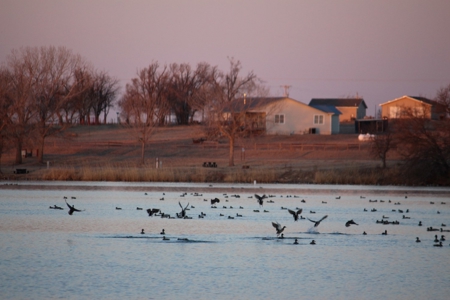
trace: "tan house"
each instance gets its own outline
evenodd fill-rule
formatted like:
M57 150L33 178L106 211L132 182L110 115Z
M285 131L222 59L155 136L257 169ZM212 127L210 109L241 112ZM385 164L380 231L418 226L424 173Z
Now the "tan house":
M254 98L247 97L237 100L238 104L235 107L234 111L245 111L246 125L258 130L262 129L268 134L277 134L284 135L313 133L316 134L329 135L339 133L339 120L340 112L333 107L323 106L321 109L312 107L291 98L283 97L276 97Z
M442 109L442 105L432 100L423 97L409 96L405 96L380 104L382 118L392 119L405 117L405 112L410 111L414 114L418 116L423 116L430 119L435 120L441 119L445 117L445 110Z
M354 121L356 119L363 119L366 115L367 106L363 98L314 98L310 100L309 106L317 107L326 106L334 106L341 113L340 118L340 122L342 123Z

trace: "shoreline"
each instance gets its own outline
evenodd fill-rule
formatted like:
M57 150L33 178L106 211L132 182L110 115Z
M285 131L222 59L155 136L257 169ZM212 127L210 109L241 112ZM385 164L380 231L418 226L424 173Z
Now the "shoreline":
M276 184L270 183L266 184L262 183L251 184L207 183L175 182L171 183L163 182L112 182L84 181L4 181L0 186L0 190L13 190L17 189L32 190L106 190L156 192L164 192L168 191L181 192L201 192L218 193L222 192L237 193L267 193L265 194L278 193L289 194L298 193L309 195L317 193L327 193L335 195L382 195L387 192L400 195L430 195L446 197L450 197L450 187L418 186L385 186L363 185L351 185L309 184Z

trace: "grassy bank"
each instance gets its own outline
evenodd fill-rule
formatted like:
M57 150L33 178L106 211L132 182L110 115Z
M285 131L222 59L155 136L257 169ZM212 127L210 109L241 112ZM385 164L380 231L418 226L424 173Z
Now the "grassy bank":
M255 181L259 183L323 184L381 185L401 185L408 184L400 174L400 169L394 167L384 170L377 168L361 168L352 166L347 168L324 170L304 170L288 168L282 168L278 169L261 167L252 169L228 168L220 168L216 169L197 167L199 168L168 168L160 169L136 167L131 166L127 167L110 165L101 167L65 167L46 169L36 172L32 176L28 176L29 179L38 180L81 181L111 181L134 182L213 182L236 183L251 183Z
M226 139L217 141L211 144L194 144L193 140L202 136L202 126L184 126L164 127L157 130L145 150L145 165L141 165L140 146L134 139L131 131L117 126L77 126L70 129L69 139L49 138L44 153L44 164L38 163L35 156L24 158L23 164L15 165L13 149L2 157L2 171L1 178L12 180L104 181L143 182L214 182L237 183L283 183L381 185L426 185L423 183L410 181L409 174L402 173L398 154L394 151L388 155L388 169L379 169L380 162L369 155L367 144L357 140L357 135L341 135L323 136L319 135L277 136L261 136L238 140L235 152L235 167L228 167L228 145ZM203 162L217 162L218 168L202 168ZM17 168L26 168L29 174L13 174ZM450 179L444 178L434 185L450 185ZM157 157L164 167L156 170L155 161ZM287 144L296 145L309 145L309 147L283 147ZM242 155L241 148L245 148L245 156ZM345 147L350 144L359 147ZM244 164L250 168L243 169ZM32 145L27 149L34 149Z

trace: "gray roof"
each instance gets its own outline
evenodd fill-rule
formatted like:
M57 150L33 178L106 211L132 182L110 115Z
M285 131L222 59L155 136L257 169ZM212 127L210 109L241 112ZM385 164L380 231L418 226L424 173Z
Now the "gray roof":
M330 105L308 105L310 106L317 109L322 111L325 112L330 113L334 113L335 115L339 115L343 114L334 106Z
M245 105L244 102L244 98L240 98L233 101L233 109L236 111L251 110L264 107L269 104L271 104L287 98L285 97L246 97L245 100Z
M363 98L314 98L310 100L309 106L325 105L329 106L342 107L356 107L360 105L362 103L367 110L367 106Z
M406 96L412 98L425 103L433 105L437 104L437 102L433 100L428 99L424 97L418 96Z

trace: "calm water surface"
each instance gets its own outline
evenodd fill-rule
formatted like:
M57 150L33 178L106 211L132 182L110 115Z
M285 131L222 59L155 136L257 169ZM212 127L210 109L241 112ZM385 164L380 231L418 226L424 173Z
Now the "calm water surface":
M0 189L0 299L47 299L60 298L83 299L378 299L450 299L450 232L427 232L427 227L450 229L450 188L430 188L346 186L189 184L25 182L21 183L2 182ZM172 216L181 211L179 203L190 206L187 214L193 219L171 219L147 216L146 208L158 208ZM303 208L302 216L316 220L329 215L317 228L305 218L295 222L292 216L283 208ZM276 221L286 227L283 239L278 239L271 223ZM255 192L274 196L265 200L261 209L253 196ZM85 210L69 216L64 197L77 208ZM433 247L435 234L448 238L441 247ZM376 224L384 216L390 221L399 221L399 225ZM217 208L211 208L210 199L220 198ZM345 227L345 222L351 219L360 225ZM160 233L163 228L169 240L163 240ZM48 209L55 204L65 210ZM415 243L416 237L420 237L421 243ZM309 245L314 238L316 245ZM293 245L296 237L299 244ZM203 212L204 218L197 217Z

